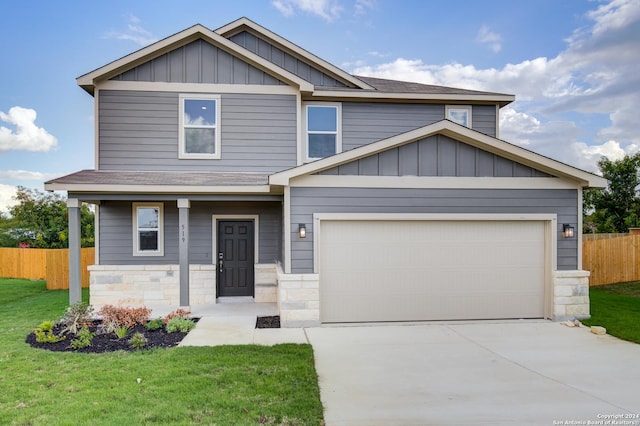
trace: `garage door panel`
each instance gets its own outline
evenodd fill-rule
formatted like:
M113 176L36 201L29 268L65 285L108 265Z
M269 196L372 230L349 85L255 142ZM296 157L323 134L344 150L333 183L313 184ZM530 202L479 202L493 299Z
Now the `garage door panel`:
M321 242L319 249L321 320L325 322L392 321L511 318L529 318L542 317L544 310L544 223L529 221L508 222L400 221L328 221L322 223Z

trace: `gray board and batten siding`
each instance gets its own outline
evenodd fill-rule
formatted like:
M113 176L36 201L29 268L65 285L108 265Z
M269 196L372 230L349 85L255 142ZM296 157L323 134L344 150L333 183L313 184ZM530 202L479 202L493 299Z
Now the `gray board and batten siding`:
M230 40L274 64L317 86L326 87L349 87L320 70L301 60L251 33L243 31L232 36Z
M548 174L455 140L443 135L435 135L416 141L329 169L319 172L320 175L353 175L386 176L444 176L467 177L551 177Z
M280 202L192 202L189 210L190 218L189 263L194 264L212 264L213 247L212 242L212 215L258 215L259 237L259 254L258 263L274 263L281 260L282 246L282 206ZM99 221L100 237L99 242L100 264L107 265L179 264L178 236L178 209L175 202L164 202L164 256L133 256L132 201L103 201L99 207Z
M350 102L342 102L342 146L345 151L376 141L380 140L440 121L445 118L445 104L392 103ZM496 137L496 105L472 105L472 129L493 137Z
M306 225L307 235L304 240L299 238L296 228L291 230L291 255L292 273L313 273L313 213L404 213L523 214L557 214L557 270L577 270L577 239L563 239L561 227L563 223L578 224L578 191L571 189L517 189L410 189L380 188L315 188L293 187L291 191L291 223Z
M179 94L170 92L120 91L104 90L99 93L99 170L175 171L249 172L272 173L296 166L296 97L292 95L248 94L221 94L221 158L216 160L178 159L178 132Z
M285 83L257 68L201 39L199 39L133 68L110 79L112 80L123 81L198 83L219 84L285 85Z

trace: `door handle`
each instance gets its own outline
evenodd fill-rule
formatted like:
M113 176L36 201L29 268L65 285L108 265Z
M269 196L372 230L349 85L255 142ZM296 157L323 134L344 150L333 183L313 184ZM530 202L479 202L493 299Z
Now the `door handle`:
M219 272L222 272L223 270L223 254L224 253L220 252L218 254L218 266Z

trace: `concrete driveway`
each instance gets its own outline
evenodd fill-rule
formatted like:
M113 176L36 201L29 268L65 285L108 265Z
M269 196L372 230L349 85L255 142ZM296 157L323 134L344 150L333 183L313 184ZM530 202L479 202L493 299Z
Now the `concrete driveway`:
M560 324L546 321L514 321L443 324L356 326L309 328L306 333L313 346L327 425L464 425L529 424L542 425L565 424L617 424L640 425L640 350L640 346L608 336L595 336L586 328L570 328ZM627 423L606 423L608 419Z

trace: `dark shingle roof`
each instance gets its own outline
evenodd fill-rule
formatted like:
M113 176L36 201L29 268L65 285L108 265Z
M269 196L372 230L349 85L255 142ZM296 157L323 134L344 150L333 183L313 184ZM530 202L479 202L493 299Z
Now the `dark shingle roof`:
M353 75L357 78L363 81L373 87L377 90L382 92L403 93L441 94L458 95L505 95L500 93L479 91L425 84L410 82L377 78Z
M72 184L99 185L168 185L191 186L222 186L245 185L268 185L268 174L248 173L193 172L139 171L105 171L83 170L78 172L48 181L44 184L51 184L68 185Z

